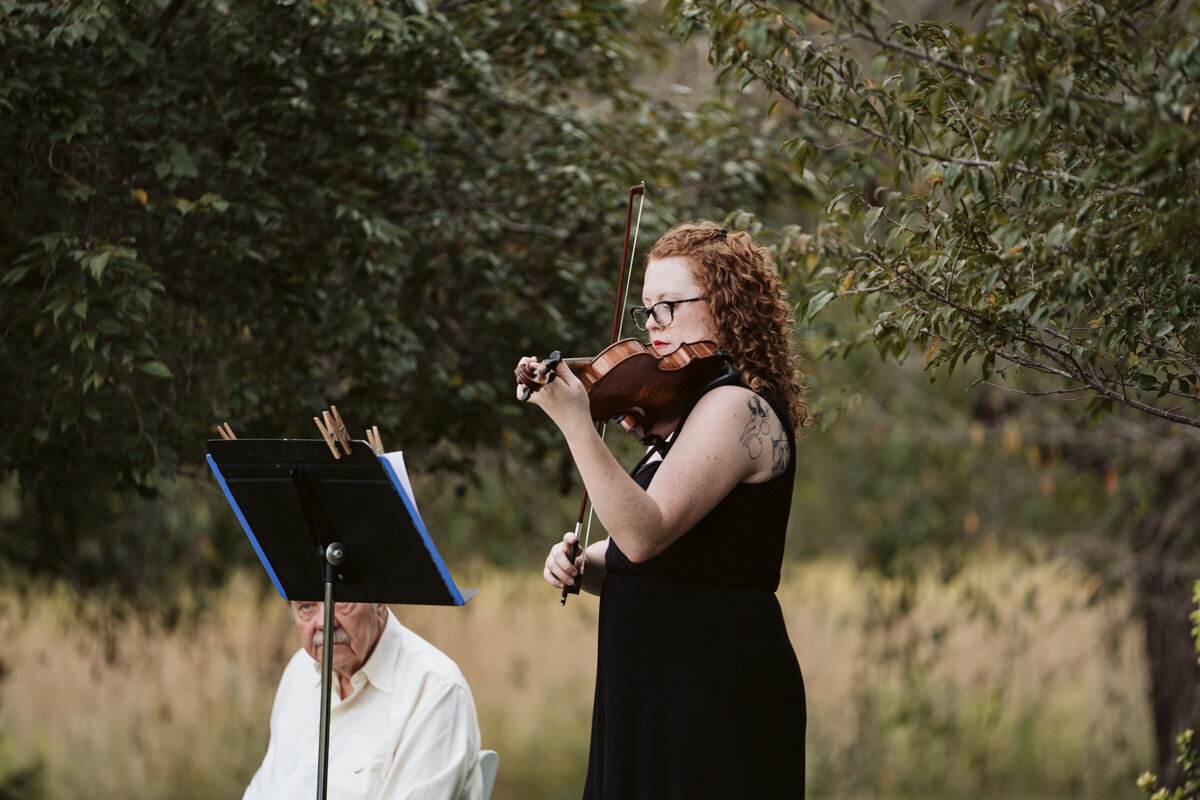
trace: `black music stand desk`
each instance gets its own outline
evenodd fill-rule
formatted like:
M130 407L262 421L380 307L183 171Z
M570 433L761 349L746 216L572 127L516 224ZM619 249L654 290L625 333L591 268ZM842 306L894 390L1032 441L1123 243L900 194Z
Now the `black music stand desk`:
M336 601L461 606L477 592L457 587L423 524L410 491L399 454L377 455L366 441L351 441L350 452L335 458L325 440L217 439L208 441L208 463L278 593L287 600L325 601L325 630L332 631L336 584ZM323 647L321 733L317 798L325 798L327 778L328 733L333 647Z

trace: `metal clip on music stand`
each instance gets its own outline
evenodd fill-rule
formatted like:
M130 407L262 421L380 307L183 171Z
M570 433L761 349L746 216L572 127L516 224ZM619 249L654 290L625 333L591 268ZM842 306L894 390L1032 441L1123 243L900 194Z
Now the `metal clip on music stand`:
M208 463L264 567L280 595L287 600L324 601L326 640L332 642L335 584L338 601L461 606L477 592L458 589L433 544L414 505L391 463L362 441L353 441L350 451L335 461L326 442L319 440L217 439L208 441ZM317 800L326 798L333 648L322 646L322 689Z

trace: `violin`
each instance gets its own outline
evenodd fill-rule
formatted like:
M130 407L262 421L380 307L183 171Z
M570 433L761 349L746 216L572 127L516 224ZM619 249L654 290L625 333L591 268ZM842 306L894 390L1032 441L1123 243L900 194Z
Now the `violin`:
M628 338L616 342L591 359L564 359L556 352L538 365L527 364L514 370L518 383L526 387L523 400L555 378L557 365L564 362L587 389L592 418L595 422L618 421L626 432L635 432L645 444L654 435L665 433L660 427L675 424L699 389L723 375L727 369L728 353L711 341L687 343L668 354L660 355L652 347L637 339Z

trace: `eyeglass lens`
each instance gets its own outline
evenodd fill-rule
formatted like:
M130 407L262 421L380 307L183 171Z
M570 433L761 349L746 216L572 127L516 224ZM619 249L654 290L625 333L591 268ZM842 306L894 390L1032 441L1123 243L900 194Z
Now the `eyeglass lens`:
M664 301L656 304L649 308L639 306L631 310L634 321L639 329L645 331L648 319L652 316L659 327L668 327L673 321L673 303Z

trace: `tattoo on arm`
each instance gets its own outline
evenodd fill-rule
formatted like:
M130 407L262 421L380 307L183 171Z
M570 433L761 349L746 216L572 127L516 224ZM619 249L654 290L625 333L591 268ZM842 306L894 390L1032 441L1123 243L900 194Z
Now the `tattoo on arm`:
M739 442L746 448L751 459L756 460L769 448L772 461L771 478L781 475L788 465L789 451L786 435L782 430L773 431L767 407L759 395L753 395L746 399L751 418L739 438Z
M772 462L771 479L780 475L787 469L790 454L786 436L782 434L772 439Z

